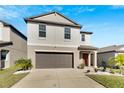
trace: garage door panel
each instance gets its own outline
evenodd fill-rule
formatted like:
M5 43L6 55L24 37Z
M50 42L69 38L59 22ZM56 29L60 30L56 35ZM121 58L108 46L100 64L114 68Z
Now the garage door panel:
M73 54L71 53L47 53L39 52L41 53L37 52L39 53L36 52L36 68L72 68L73 63L73 59L71 58L73 58Z

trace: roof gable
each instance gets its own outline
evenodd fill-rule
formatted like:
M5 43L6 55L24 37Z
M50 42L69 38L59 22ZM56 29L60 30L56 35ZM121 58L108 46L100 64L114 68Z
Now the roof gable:
M48 12L50 13L42 14L40 15L27 18L28 21L28 19L33 20L37 20L42 21L53 22L66 24L73 25L77 26L75 25L80 26L82 26L68 18L61 14L57 12Z

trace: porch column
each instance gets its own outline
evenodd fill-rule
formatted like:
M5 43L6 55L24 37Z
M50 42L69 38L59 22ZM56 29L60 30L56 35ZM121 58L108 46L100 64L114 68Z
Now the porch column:
M97 51L94 51L94 67L97 67Z
M89 53L88 56L88 66L91 66L91 53Z

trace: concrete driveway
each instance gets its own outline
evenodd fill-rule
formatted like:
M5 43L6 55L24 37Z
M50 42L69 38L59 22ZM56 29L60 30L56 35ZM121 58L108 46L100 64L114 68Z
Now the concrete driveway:
M34 69L36 70L32 70L32 72L16 84L12 87L15 88L102 88L104 87L93 80L89 78L84 74L83 70L73 69Z

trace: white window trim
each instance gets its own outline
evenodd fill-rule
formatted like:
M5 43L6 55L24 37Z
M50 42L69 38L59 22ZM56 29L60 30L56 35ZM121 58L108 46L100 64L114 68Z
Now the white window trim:
M81 41L84 42L86 41L86 37L85 34L81 34ZM82 40L82 35L84 35L84 40Z
M71 27L64 27L64 41L67 42L71 42L72 40L72 36ZM66 39L65 36L65 28L69 28L70 30L70 39Z
M42 23L38 24L38 39L41 40L46 40L47 35L47 31L46 32L46 37L40 37L39 34L39 25L45 25L47 27L46 25L47 24L40 24ZM46 27L46 31L47 29Z

